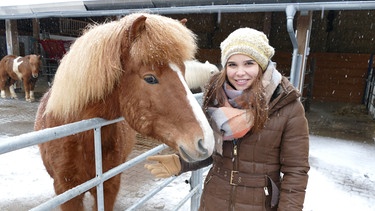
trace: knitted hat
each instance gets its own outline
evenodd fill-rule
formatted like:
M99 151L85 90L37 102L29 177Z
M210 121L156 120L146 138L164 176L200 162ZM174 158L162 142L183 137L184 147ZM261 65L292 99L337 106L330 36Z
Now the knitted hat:
M261 67L263 71L265 71L271 58L274 54L274 48L269 45L269 42L267 37L264 33L251 28L239 28L233 32L222 42L220 46L221 50L221 63L224 68L229 57L235 54L242 54L250 57L256 61Z

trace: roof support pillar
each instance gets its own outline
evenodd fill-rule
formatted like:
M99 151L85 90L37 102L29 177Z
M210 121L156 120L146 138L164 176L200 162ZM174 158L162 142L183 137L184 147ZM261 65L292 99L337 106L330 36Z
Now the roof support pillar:
M298 15L297 24L297 34L298 50L298 54L301 55L301 64L299 68L301 68L296 70L300 73L299 78L295 79L299 81L298 88L302 94L304 87L304 83L306 68L307 60L309 53L309 42L311 33L312 21L312 11L301 11L299 17Z
M7 19L6 21L5 19L6 32L7 55L19 55L20 51L19 50L19 44L18 35L17 24L17 20L12 20Z
M40 38L40 27L39 20L38 18L34 18L33 20L32 18L33 33L34 43L33 41L34 53L36 54L40 54L39 42L38 41Z

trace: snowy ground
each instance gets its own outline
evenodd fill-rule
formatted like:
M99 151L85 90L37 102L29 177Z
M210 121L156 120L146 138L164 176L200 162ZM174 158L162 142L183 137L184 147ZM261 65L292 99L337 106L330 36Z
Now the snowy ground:
M353 141L314 136L310 136L310 161L311 169L309 173L309 180L304 210L309 211L330 211L334 210L349 211L359 210L364 211L375 211L375 158L374 154L375 150L375 145L355 142Z
M334 210L347 211L359 210L364 211L375 211L375 145L372 143L362 143L346 140L337 139L315 136L311 136L310 141L310 157L311 169L309 173L310 177L307 192L304 211L330 211ZM4 211L23 210L27 210L45 201L54 195L52 181L46 172L40 158L38 148L35 146L0 155L0 210ZM188 192L189 188L183 181L189 178L189 173L182 175L182 178L178 178L164 190L149 201L147 205L150 209L142 208L142 210L173 210L173 207L168 207L169 202L179 200ZM189 210L189 202L179 210ZM143 195L143 193L138 193L138 195ZM157 183L162 181L155 180Z

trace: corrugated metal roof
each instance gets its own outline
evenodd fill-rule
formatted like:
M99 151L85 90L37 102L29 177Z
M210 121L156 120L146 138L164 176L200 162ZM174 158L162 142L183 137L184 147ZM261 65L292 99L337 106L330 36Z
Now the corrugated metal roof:
M171 0L108 0L104 1L94 0L57 0L52 3L48 0L33 0L31 3L30 0L0 0L0 19L17 19L34 18L57 17L78 17L124 15L143 10L161 14L178 14L201 13L234 12L255 12L278 11L285 11L286 7L291 4L295 5L296 10L370 10L375 9L375 1L336 1L318 0L314 1L304 0L255 0L251 1L247 0Z

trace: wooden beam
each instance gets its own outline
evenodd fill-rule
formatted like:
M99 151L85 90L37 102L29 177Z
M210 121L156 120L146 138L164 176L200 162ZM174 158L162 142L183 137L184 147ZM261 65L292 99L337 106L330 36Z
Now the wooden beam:
M301 65L301 69L295 71L300 71L300 77L299 79L300 83L300 87L296 87L302 92L303 92L304 81L305 75L306 65L308 56L310 36L311 32L312 20L312 11L302 11L304 12L300 12L297 21L297 36L298 50L298 54L302 56Z
M19 55L20 51L19 50L19 44L18 33L17 24L17 20L11 20L7 19L6 21L5 19L6 33L7 52L8 55L14 54L12 55Z
M265 11L264 16L263 31L267 36L268 38L270 35L270 34L272 23L272 12L266 12Z
M308 14L301 14L298 16L297 23L297 35L298 49L298 53L302 55L304 55L309 52L306 52L308 47L310 34L311 34L312 18L312 11L310 11L306 13Z
M40 28L39 19L35 18L33 20L32 18L33 32L33 37L35 41L33 44L34 44L34 52L35 54L39 54L40 51L39 46L38 40L40 39Z

